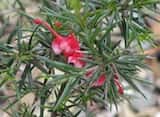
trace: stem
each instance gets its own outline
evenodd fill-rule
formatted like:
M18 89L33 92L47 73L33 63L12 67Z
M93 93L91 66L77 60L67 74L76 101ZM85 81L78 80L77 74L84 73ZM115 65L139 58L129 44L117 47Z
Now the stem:
M45 97L42 95L40 98L40 117L43 117L44 115L44 109L43 105L44 105L47 98L48 98L48 93L47 95L48 91L49 90L45 90L44 93ZM44 86L42 87L45 87L48 80L49 79L45 79L43 83Z
M43 21L42 24L42 25L48 29L53 35L57 37L61 37L56 31L52 29L52 28L48 23Z
M60 38L61 37L50 25L46 22L38 18L37 18L32 21L36 24L37 24L41 25L48 29L53 35Z
M44 108L41 106L44 105L44 101L45 102L43 97L41 97L40 100L40 106L41 104L40 109L40 117L43 117L44 113Z
M110 65L113 71L113 73L117 74L118 72L116 67L112 62Z

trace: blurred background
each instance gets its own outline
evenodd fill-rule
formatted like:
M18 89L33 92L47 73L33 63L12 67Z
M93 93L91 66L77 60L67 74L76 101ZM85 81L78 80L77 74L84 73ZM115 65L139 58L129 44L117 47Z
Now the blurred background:
M139 87L144 93L147 98L148 99L144 99L141 95L136 94L136 96L133 91L129 91L127 92L135 96L131 99L131 104L127 103L129 102L124 102L118 106L119 110L114 109L114 107L111 111L107 111L102 108L98 108L96 104L88 105L92 112L93 111L94 111L96 116L99 117L160 117L160 23L150 19L145 19L147 25L153 32L155 37L154 42L156 46L154 47L148 43L144 43L143 47L144 49L144 54L147 55L147 59L144 61L150 66L151 70L146 70L142 69L139 73L139 74L142 78L151 82L153 83L151 84L138 84ZM43 2L46 0L0 0L0 42L3 42L10 34L15 28L17 21L21 19L20 15L21 11L24 11L31 16L35 16L34 17L42 15L41 13L40 15L40 7L45 4L47 4L47 2ZM9 83L8 86L2 87L0 89L0 96L8 96L14 93L10 88ZM25 104L31 104L32 98L35 96L31 94L26 96L20 101L27 103ZM117 29L116 28L112 35L114 40L118 40L121 38L119 34L119 30ZM1 107L5 106L6 102L6 100L2 98L0 98L0 107ZM0 117L8 117L8 116L5 112L1 111L0 113ZM159 19L160 22L160 16L155 16L155 18ZM81 113L80 117L84 117L84 113ZM46 113L46 117L50 117L47 115ZM25 24L25 19L24 21L24 26ZM38 71L35 72L38 74ZM0 66L1 68L1 63Z

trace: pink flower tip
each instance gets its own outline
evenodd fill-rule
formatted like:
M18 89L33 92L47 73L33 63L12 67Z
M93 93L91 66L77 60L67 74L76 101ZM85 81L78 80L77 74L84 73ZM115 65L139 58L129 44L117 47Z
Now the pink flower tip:
M36 24L42 24L43 21L39 18L36 18L32 21Z

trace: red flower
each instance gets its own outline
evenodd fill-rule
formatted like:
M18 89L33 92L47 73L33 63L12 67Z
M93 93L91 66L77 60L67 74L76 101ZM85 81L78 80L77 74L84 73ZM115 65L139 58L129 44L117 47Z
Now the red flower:
M38 18L37 18L32 21L36 24L40 24L38 25L42 24L42 20Z
M62 42L63 44L64 39L62 38L58 38L56 37L52 42L52 48L54 52L54 53L58 55L62 53L63 50L60 45L61 45Z
M92 86L97 87L102 86L105 82L106 78L105 74L101 74L97 80L92 84Z
M84 66L85 64L85 62L79 59L83 57L83 53L80 50L80 46L79 42L74 34L75 33L72 33L66 36L63 36L59 34L53 29L52 28L48 23L40 19L34 19L33 23L34 22L36 24L42 25L48 29L52 34L54 37L55 35L55 39L53 39L52 44L51 46L55 54L58 54L56 55L63 53L63 55L67 58L68 62L68 63L72 63L75 67L79 67L80 68Z
M64 37L63 36L64 40L60 45L60 46L63 51L64 56L68 57L73 55L76 51L80 51L80 47L79 43L77 39L73 33L69 34L68 36ZM82 53L81 54L82 56Z
M120 78L115 74L114 77L114 82L118 89L119 94L124 94L124 90L118 79Z
M94 87L98 87L101 86L105 83L106 77L105 73L104 73L100 75L96 81L93 81L95 82L91 85ZM92 77L94 73L97 69L97 67L95 67L90 69L86 72L85 76L88 77L86 78Z

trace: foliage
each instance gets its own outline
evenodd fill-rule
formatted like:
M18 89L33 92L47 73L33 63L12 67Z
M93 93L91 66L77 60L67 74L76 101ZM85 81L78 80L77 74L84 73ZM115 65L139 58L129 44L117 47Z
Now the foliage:
M145 42L152 42L152 33L146 25L145 22L145 18L151 18L156 20L153 16L158 13L158 8L159 0L82 0L84 1L76 0L70 0L62 1L58 4L55 2L48 0L42 0L40 11L41 12L40 17L49 23L52 28L62 35L67 35L72 32L74 32L80 43L81 49L85 56L81 59L87 63L83 68L77 68L67 63L66 58L62 55L56 55L52 49L51 44L54 37L47 29L39 25L33 23L34 18L25 12L25 8L20 0L16 0L21 10L17 12L19 17L16 23L16 27L8 37L0 42L0 85L1 87L9 83L11 83L12 88L16 93L12 101L5 110L14 107L15 103L19 103L20 99L30 92L34 93L36 97L34 102L40 103L35 106L40 108L40 117L44 117L44 111L46 110L57 116L76 117L82 111L88 113L87 103L90 101L94 101L106 108L111 107L113 103L115 106L124 99L129 99L130 97L124 90L124 94L119 94L119 88L123 88L127 90L123 84L126 83L137 92L143 94L138 88L135 81L143 82L138 78L137 73L141 68L146 68L144 61L145 57L142 53L143 49L142 44ZM36 116L33 114L35 107L29 108L25 105L23 105L21 110L18 111L16 115L12 114L13 117L22 116L26 117L31 116ZM105 83L101 86L95 87L92 85L99 77L101 73L104 73L106 78ZM113 29L120 29L121 40L117 40L113 38ZM85 77L86 72L93 67L97 67L90 78ZM62 23L62 27L56 27L55 22L58 21ZM118 77L118 84L123 85L118 87L115 82L116 77ZM35 70L40 71L39 75L35 75ZM57 70L61 71L61 74L57 74ZM134 45L134 52L132 48ZM21 71L20 75L17 74Z

